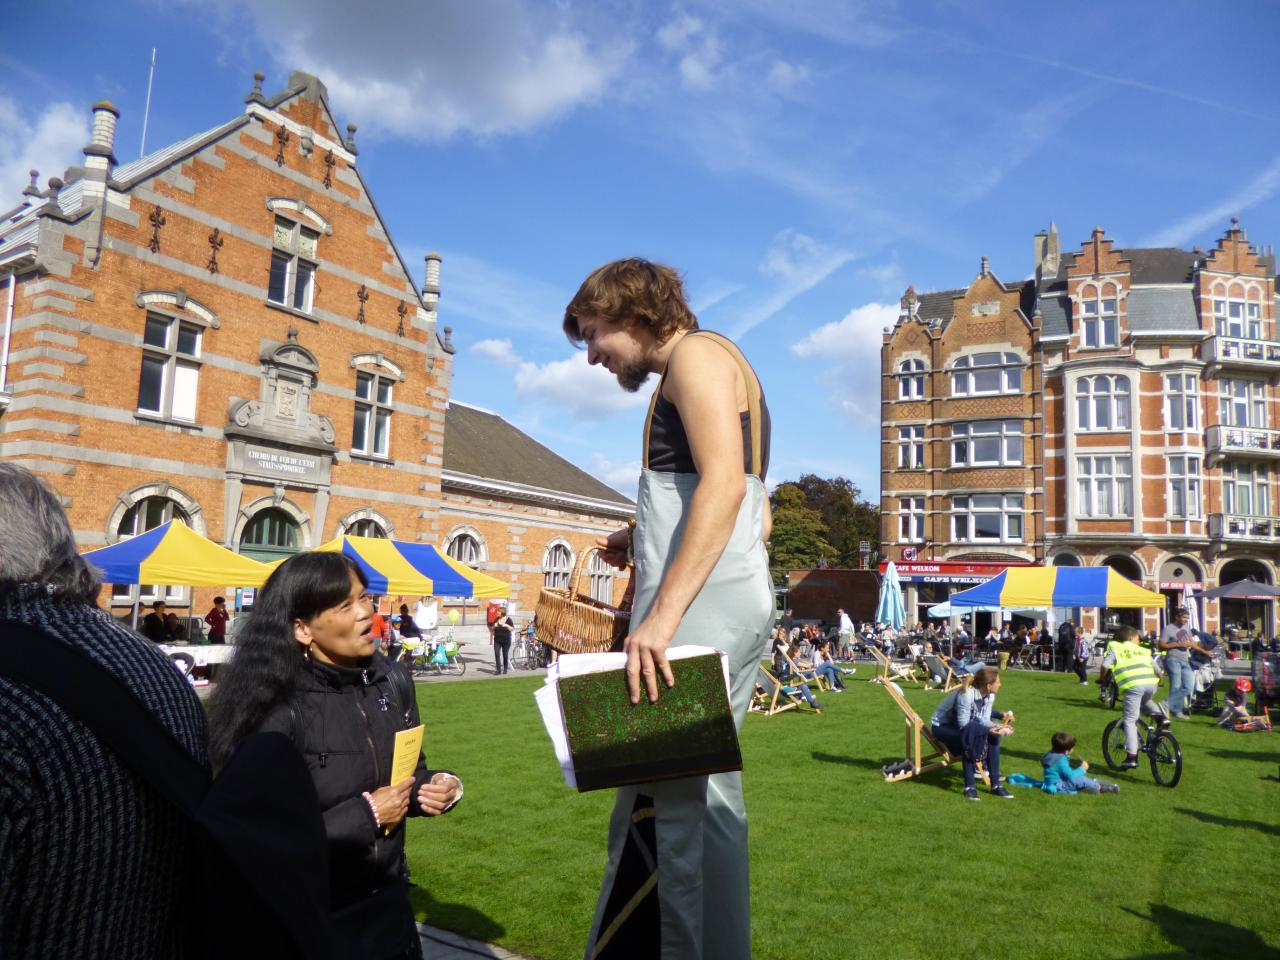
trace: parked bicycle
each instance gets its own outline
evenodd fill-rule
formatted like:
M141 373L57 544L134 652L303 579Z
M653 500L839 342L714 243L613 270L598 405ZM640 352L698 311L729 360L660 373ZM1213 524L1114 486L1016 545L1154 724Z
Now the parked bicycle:
M459 645L454 639L453 632L451 628L443 637L428 637L418 640L408 639L402 640L403 652L400 658L401 662L406 664L415 678L429 676L453 675L460 676L465 673L466 665L459 652Z
M1146 721L1138 719L1139 754L1145 754L1149 759L1153 777L1158 785L1171 788L1176 786L1180 779L1183 766L1183 760L1179 742L1170 731L1152 728ZM1122 718L1117 718L1109 723L1103 731L1102 748L1105 761L1112 770L1122 770L1127 756Z
M547 653L545 647L537 640L534 626L531 622L517 634L515 645L511 653L511 665L518 669L535 669L547 667Z

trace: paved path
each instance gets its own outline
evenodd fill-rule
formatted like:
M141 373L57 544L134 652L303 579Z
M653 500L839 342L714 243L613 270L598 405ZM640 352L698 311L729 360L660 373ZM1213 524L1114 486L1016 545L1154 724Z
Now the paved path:
M475 957L494 958L498 960L527 960L527 958L494 945L466 938L458 934L419 923L423 955L426 960L470 960Z

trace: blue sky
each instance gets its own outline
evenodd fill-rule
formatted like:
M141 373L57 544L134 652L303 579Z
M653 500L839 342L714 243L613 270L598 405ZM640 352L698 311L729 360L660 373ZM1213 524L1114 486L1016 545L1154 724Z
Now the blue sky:
M624 395L559 333L563 307L589 269L617 256L644 255L682 269L703 325L738 337L764 380L775 426L772 483L809 471L849 476L874 498L878 490L878 359L880 335L908 281L921 291L967 285L985 253L1001 279L1019 280L1031 273L1032 234L1057 220L1065 249L1075 249L1098 223L1121 245L1212 245L1235 213L1258 243L1280 243L1280 70L1275 52L1280 4L1163 2L1058 6L948 2L575 2L367 0L224 0L219 4L172 2L63 3L55 22L34 3L8 11L7 35L23 42L0 46L0 189L15 203L33 165L46 177L77 161L87 137L88 104L106 96L122 109L116 152L122 163L137 156L151 47L159 48L147 143L156 149L238 114L256 68L267 72L267 92L281 90L292 67L310 70L326 81L339 121L358 123L359 163L402 251L417 269L429 248L443 253L441 314L459 346L453 397L493 410L624 492L633 492L644 397Z

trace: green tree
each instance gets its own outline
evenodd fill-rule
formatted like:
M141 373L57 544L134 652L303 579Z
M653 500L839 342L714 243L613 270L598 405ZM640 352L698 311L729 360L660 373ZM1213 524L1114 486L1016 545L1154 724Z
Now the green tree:
M858 567L860 542L866 541L872 545L873 556L877 551L880 538L880 511L878 505L863 498L860 489L845 477L826 479L813 474L804 474L791 485L803 492L806 506L819 512L827 531L826 538L836 552L833 558L836 565L844 567Z
M787 570L812 568L836 558L837 552L827 539L827 527L820 512L808 505L803 491L793 483L784 483L776 487L771 497L773 524L770 542L770 568L774 582L785 582Z

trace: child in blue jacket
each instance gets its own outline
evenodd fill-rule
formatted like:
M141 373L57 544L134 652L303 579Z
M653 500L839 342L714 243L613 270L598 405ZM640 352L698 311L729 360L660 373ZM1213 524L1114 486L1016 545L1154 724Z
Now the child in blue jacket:
M1089 766L1087 761L1082 760L1079 767L1072 767L1070 757L1076 745L1076 739L1071 733L1057 732L1051 738L1051 751L1042 757L1043 777L1043 791L1050 793L1119 793L1119 785L1100 781L1086 776Z

